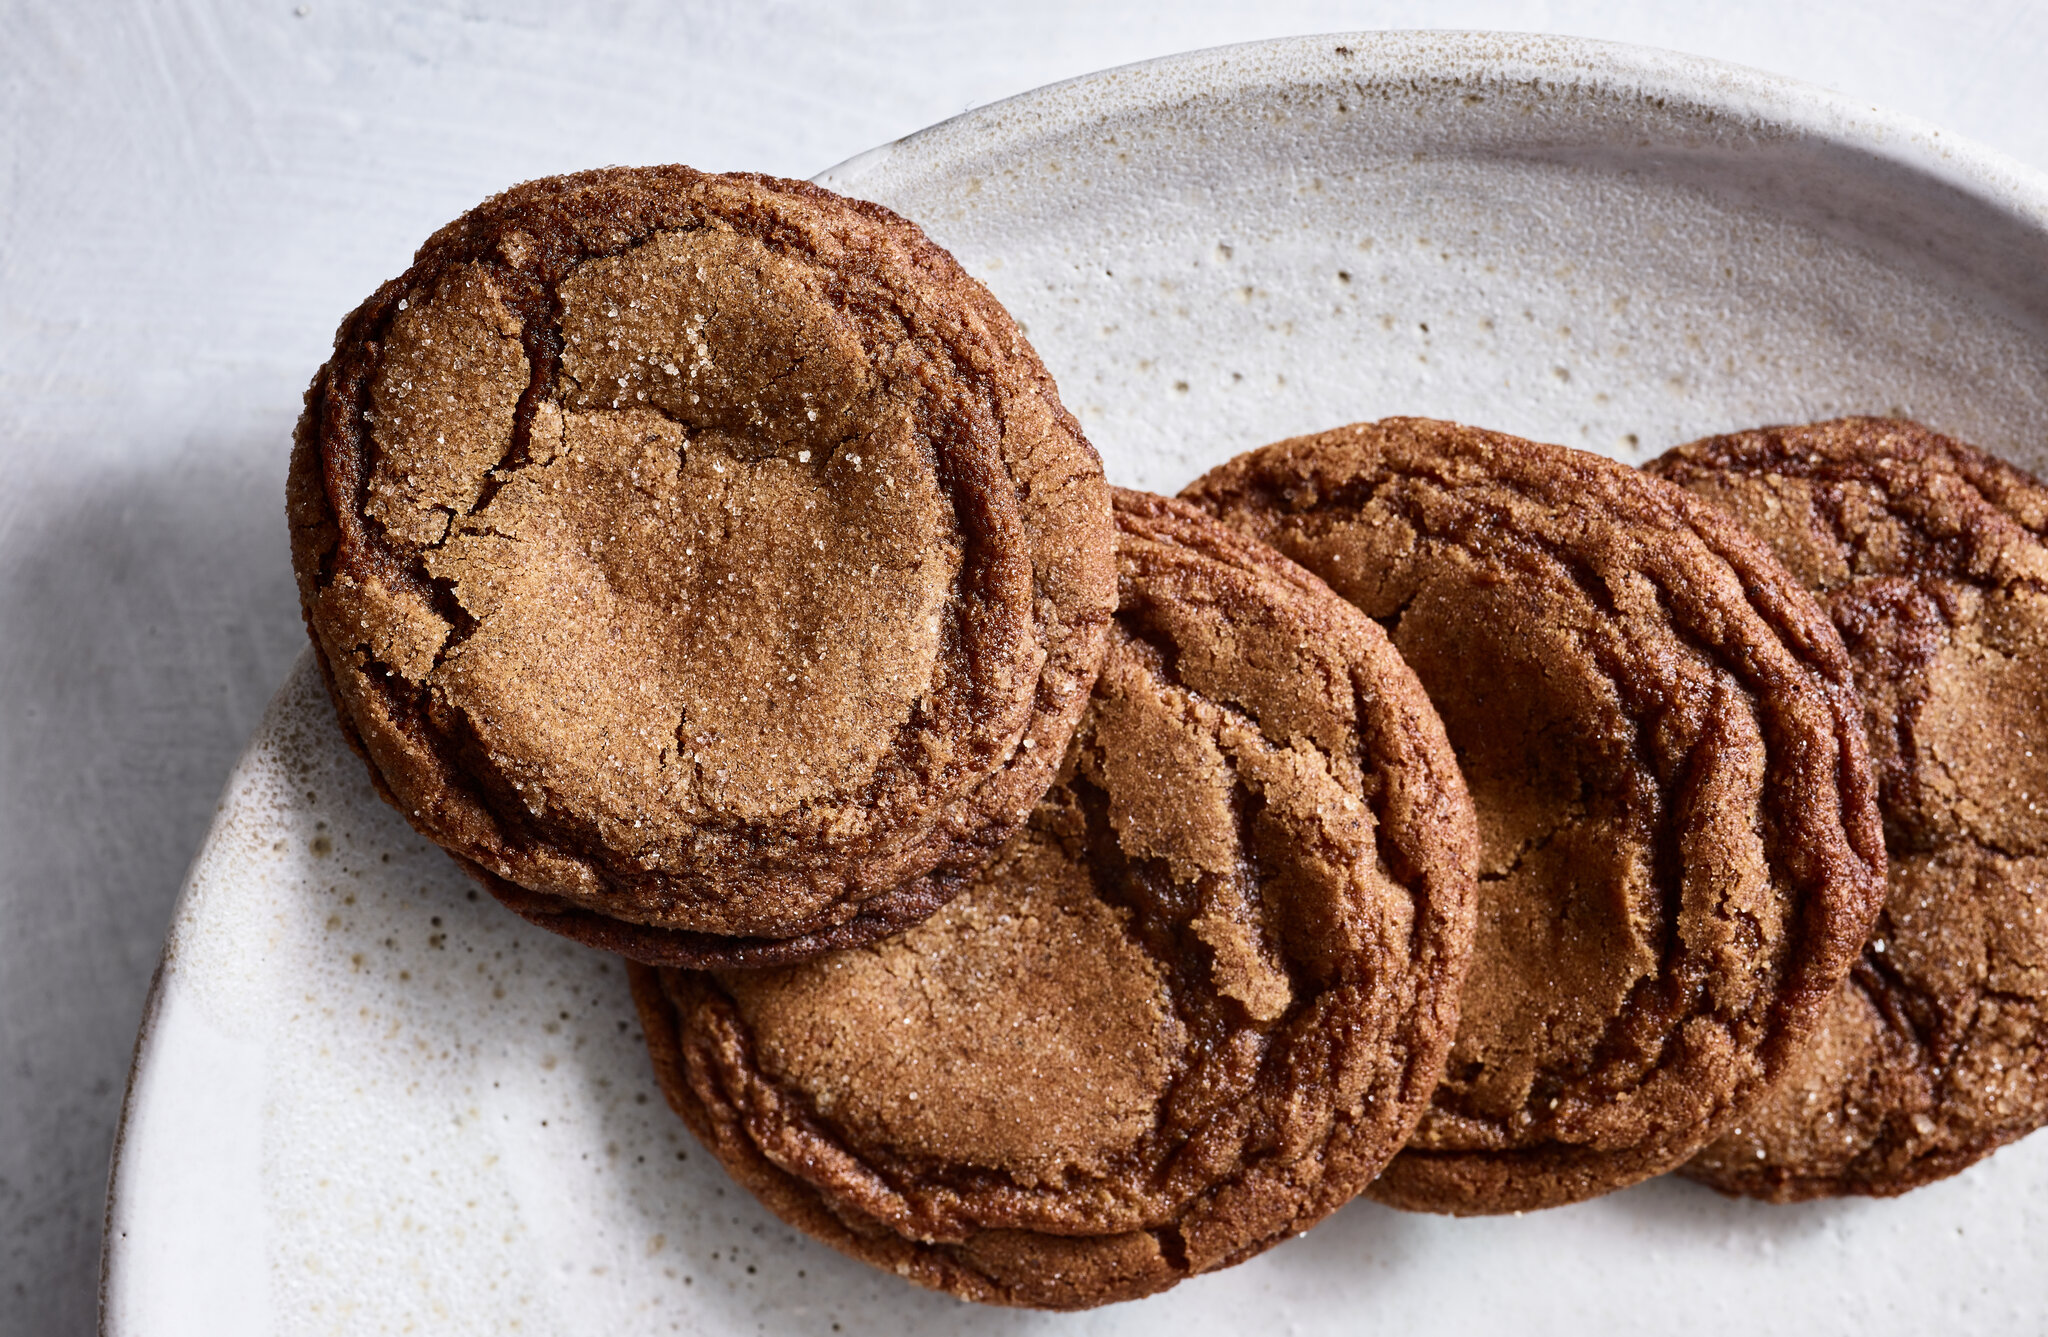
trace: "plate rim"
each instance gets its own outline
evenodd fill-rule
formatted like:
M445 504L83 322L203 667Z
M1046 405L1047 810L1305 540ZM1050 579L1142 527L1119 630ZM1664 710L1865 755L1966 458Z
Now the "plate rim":
M809 179L843 193L857 194L858 183L888 163L955 139L1000 134L1011 141L1068 132L1121 110L1157 105L1159 92L1171 88L1213 94L1241 93L1260 83L1286 83L1269 75L1280 58L1293 62L1292 73L1349 71L1382 83L1552 83L1644 97L1743 117L1935 177L2043 232L2048 232L2048 168L2035 169L1998 150L1925 120L1805 80L1726 60L1642 44L1556 34L1505 30L1391 29L1330 32L1234 43L1153 57L1060 80L982 104L846 158Z

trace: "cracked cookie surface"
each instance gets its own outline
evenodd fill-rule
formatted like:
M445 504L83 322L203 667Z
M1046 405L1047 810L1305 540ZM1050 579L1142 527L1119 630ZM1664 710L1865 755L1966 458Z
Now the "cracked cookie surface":
M1190 485L1186 498L1294 558L1386 627L1440 712L1474 798L1481 843L1478 926L1457 1041L1427 1117L1369 1194L1400 1207L1465 1214L1527 1210L1584 1199L1675 1167L1711 1138L1784 1067L1853 957L1881 896L1883 853L1848 660L1824 613L1753 537L1689 495L1600 456L1426 419L1388 419L1279 443L1241 456Z
M1381 630L1293 564L1174 501L1118 491L1120 601L1105 666L1056 784L1001 856L957 900L903 936L786 967L711 972L631 970L658 1077L673 1106L732 1173L785 1219L853 1255L934 1288L979 1301L1066 1310L1137 1297L1250 1256L1306 1228L1357 1194L1401 1144L1428 1101L1450 1041L1472 927L1473 816L1440 722Z
M1821 1028L1772 1092L1683 1172L1727 1192L1785 1202L1846 1193L1892 1195L1950 1175L2048 1121L2048 542L2048 488L1974 448L1904 421L1855 418L1714 437L1676 448L1646 467L1727 509L1754 530L1819 597L1844 637L1860 686L1891 867L1885 905L1859 960L1833 997Z
M390 801L519 912L558 931L643 959L688 965L792 959L898 930L940 906L1025 818L1050 781L1100 659L1114 597L1112 529L1100 466L1014 321L911 223L804 183L661 168L594 172L526 184L488 202L429 239L413 265L345 321L300 422L289 487L294 556L308 627L345 725Z

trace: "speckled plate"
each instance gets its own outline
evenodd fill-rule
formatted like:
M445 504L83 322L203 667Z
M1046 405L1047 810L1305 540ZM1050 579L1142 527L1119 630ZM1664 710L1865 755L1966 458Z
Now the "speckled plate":
M427 1331L595 1333L987 1330L1585 1332L2039 1331L2048 1307L2048 1138L2031 1138L1957 1178L1902 1199L1765 1207L1668 1180L1537 1218L1451 1221L1355 1204L1301 1240L1155 1299L1070 1318L966 1310L799 1239L729 1183L660 1104L618 963L533 929L487 901L374 797L307 665L287 682L232 778L178 908L140 1038L111 1190L102 1310L111 1334ZM1693 58L1577 41L1502 36L1382 34L1293 40L1183 56L1080 79L973 112L829 170L819 180L916 217L1017 313L1119 482L1169 491L1237 450L1292 433L1398 412L1452 417L1635 459L1707 431L1865 410L1910 415L2040 469L2048 443L2048 182L1926 127L1804 86Z

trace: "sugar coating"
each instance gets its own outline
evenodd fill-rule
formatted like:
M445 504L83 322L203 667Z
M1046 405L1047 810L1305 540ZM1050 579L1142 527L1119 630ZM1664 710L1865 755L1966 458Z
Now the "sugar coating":
M669 962L801 955L904 926L932 910L1021 822L1051 777L1100 656L1112 597L1107 494L1098 463L1007 314L909 223L802 184L674 170L607 171L529 184L482 206L429 241L413 269L350 318L310 398L292 473L295 552L307 617L343 718L396 805L523 914L601 945Z
M1528 1210L1583 1199L1675 1167L1714 1136L1778 1072L1846 967L1874 909L1883 858L1845 654L1820 610L1751 538L1683 494L1602 457L1425 419L1388 419L1267 446L1203 476L1186 495L1232 524L1281 548L1385 626L1438 708L1474 798L1481 844L1478 930L1457 1039L1430 1114L1370 1193L1400 1207L1466 1213Z
M1165 975L1126 931L1129 914L1102 900L1087 870L1044 833L1027 831L986 878L1002 882L1006 895L966 894L903 936L783 970L733 971L722 976L766 1076L802 1092L854 1142L885 1147L906 1157L992 1167L1026 1182L1055 1182L1068 1173L1102 1174L1147 1131L1188 1038L1174 1016Z
M1149 1293L1271 1247L1354 1197L1408 1136L1440 1074L1470 942L1475 829L1441 726L1383 633L1303 571L1176 502L1120 491L1120 605L1110 651L1057 783L1001 857L945 909L901 936L790 967L710 973L640 971L634 979L645 1028L669 1100L734 1174L787 1219L857 1256L967 1299L1074 1309Z
M1860 959L1833 996L1819 1032L1778 1085L1729 1133L1688 1164L1685 1173L1729 1192L1786 1201L1848 1193L1893 1195L1954 1173L2048 1120L2048 896L2048 530L2048 488L1969 446L1900 420L1848 419L1711 438L1676 448L1647 467L1726 508L1762 537L1817 594L1842 633L1856 672L1890 854L1888 896Z

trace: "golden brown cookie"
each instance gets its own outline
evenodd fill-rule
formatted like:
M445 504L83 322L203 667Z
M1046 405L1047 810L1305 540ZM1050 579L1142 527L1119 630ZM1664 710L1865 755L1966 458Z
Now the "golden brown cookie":
M686 964L793 959L892 932L934 911L1024 820L1052 777L1100 660L1114 597L1113 532L1100 465L1020 331L992 297L911 222L805 183L670 168L602 170L525 184L487 202L430 238L411 267L347 318L308 396L288 483L294 557L307 623L344 724L389 800L519 912L551 928L644 960Z
M1170 499L1118 492L1120 606L1104 670L1056 785L998 860L944 910L902 936L795 966L709 972L633 969L634 989L662 1088L699 1138L781 1217L840 1249L929 1287L990 1303L1070 1310L1141 1296L1251 1256L1311 1225L1358 1193L1406 1138L1440 1075L1470 941L1475 838L1471 810L1439 720L1381 631L1293 564Z
M1458 1038L1430 1113L1370 1194L1394 1206L1465 1214L1524 1210L1581 1200L1675 1167L1706 1142L1786 1065L1855 954L1882 892L1883 852L1847 657L1824 613L1751 535L1690 495L1603 457L1437 421L1393 418L1279 443L1244 455L1195 482L1187 497L1296 559L1385 626L1439 709L1474 799L1482 845L1478 929Z
M1846 1193L1893 1195L1951 1174L2048 1121L2048 543L2048 488L1972 447L1903 421L1857 418L1719 436L1676 448L1647 467L1726 508L1763 538L1822 601L1845 640L1861 690L1891 869L1886 903L1858 962L1834 995L1819 1031L1764 1100L1685 1167L1686 1174L1728 1192L1784 1202Z

